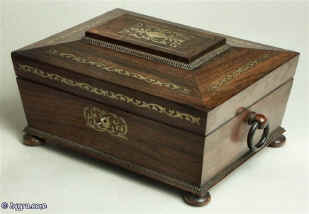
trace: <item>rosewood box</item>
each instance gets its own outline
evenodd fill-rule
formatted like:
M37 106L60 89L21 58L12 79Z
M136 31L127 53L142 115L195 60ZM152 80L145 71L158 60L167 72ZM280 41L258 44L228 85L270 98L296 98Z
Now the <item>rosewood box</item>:
M115 9L91 20L11 53L19 88L28 125L25 129L24 145L39 145L43 143L56 144L114 164L134 172L173 186L184 191L184 200L189 204L197 206L205 205L210 199L209 189L252 156L266 147L279 147L285 143L284 130L281 125L292 84L299 53L264 45L178 24L120 9Z

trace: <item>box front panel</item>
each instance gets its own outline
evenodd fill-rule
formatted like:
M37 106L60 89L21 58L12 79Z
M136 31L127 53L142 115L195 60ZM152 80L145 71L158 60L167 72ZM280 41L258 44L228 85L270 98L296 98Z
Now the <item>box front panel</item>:
M66 91L75 95L113 106L124 111L132 113L136 115L163 123L201 135L205 134L206 113L197 110L184 105L178 104L169 99L163 99L158 96L150 96L143 92L150 87L158 95L164 94L165 92L174 94L172 96L177 95L180 84L175 85L171 84L163 84L164 82L160 80L156 81L157 71L155 75L149 74L143 75L132 70L125 70L120 67L113 67L105 66L109 61L102 58L95 57L95 60L85 55L91 54L93 57L101 53L95 53L94 50L84 45L82 51L70 51L70 44L58 46L57 51L54 46L46 49L37 49L33 51L40 60L31 60L18 55L13 57L15 71L17 76L54 88ZM95 76L100 76L129 86L146 87L141 91L135 90L105 81L98 80ZM57 67L49 65L43 61L54 60L62 65ZM53 51L53 54L61 54L60 58L49 55L46 51ZM195 90L193 95L187 97L194 99L198 99L198 95ZM115 55L114 51L109 51L110 57ZM127 55L128 64L132 59ZM172 82L176 80L176 77L171 77ZM79 72L84 71L87 75L83 75ZM148 72L147 65L143 71ZM66 59L69 55L73 59ZM106 53L101 56L107 57ZM90 69L95 67L95 71Z
M207 183L214 179L220 173L232 166L236 162L251 152L248 147L247 142L247 138L250 127L247 121L248 115L248 111L243 111L241 113L218 128L205 138L204 159L202 183L207 185ZM285 110L289 95L292 86L293 80L291 79L271 93L263 98L259 101L248 108L249 111L253 111L259 114L263 114L267 117L270 128L270 133L280 127ZM257 130L253 141L257 143L261 136L262 130ZM235 113L244 107L240 105L239 107L235 109Z
M85 99L54 89L24 80L18 79L18 83L29 127L70 141L77 144L105 153L114 157L151 170L163 176L174 178L185 183L198 185L200 183L201 175L203 144L203 137L150 120L142 118L120 110Z

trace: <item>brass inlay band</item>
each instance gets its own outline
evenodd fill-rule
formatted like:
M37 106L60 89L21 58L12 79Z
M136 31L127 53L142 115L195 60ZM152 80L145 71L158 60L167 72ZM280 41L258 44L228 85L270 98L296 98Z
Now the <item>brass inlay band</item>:
M113 113L107 112L103 110L96 107L91 106L87 106L86 108L85 106L83 113L85 121L87 126L99 132L106 132L113 136L121 138L125 140L128 140L127 136L126 136L128 132L128 127L126 121L121 117Z
M96 61L96 60L81 56L75 55L71 53L67 53L59 52L58 50L54 49L49 49L47 52L48 54L71 60L72 61L83 64L86 64L90 66L93 66L102 70L102 71L116 73L116 74L143 81L151 85L159 86L169 88L167 89L174 90L180 92L184 94L190 94L191 90L187 88L180 86L170 82L162 82L158 80L148 77L138 73L128 71L120 68L116 68L112 66L106 64L100 61Z
M254 60L247 63L241 66L236 70L231 73L232 74L227 74L223 79L215 81L208 87L208 91L211 92L215 92L222 87L236 78L241 74L256 66L258 64L270 58L270 57L274 55L270 53L267 53Z
M119 33L118 31L119 34L135 38L140 40L149 41L150 41L160 46L167 47L171 47L176 48L182 45L185 41L189 40L193 36L187 36L178 32L174 32L167 29L164 29L160 27L151 25L146 23L140 23L137 23L132 26L122 29Z
M148 103L139 99L131 97L118 93L112 91L106 90L99 88L97 88L87 83L80 82L70 79L64 77L60 75L46 72L40 69L33 67L29 65L21 64L17 64L17 69L24 72L28 72L43 78L55 81L63 84L68 86L75 87L94 94L101 96L106 97L110 99L119 101L152 111L163 114L169 117L174 118L185 120L193 124L200 125L201 117L196 117L190 114L177 111L177 110L167 108L158 104L152 103Z

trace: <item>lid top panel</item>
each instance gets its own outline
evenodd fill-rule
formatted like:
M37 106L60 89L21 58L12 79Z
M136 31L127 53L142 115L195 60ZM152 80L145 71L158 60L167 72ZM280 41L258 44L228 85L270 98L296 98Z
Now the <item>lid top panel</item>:
M209 34L204 32L194 31L185 27L180 27L173 24L166 23L155 20L147 19L147 17L141 17L130 14L124 14L105 23L91 28L85 33L87 37L107 42L112 44L119 45L129 48L164 57L182 62L189 63L206 53L211 51L225 44L225 38Z

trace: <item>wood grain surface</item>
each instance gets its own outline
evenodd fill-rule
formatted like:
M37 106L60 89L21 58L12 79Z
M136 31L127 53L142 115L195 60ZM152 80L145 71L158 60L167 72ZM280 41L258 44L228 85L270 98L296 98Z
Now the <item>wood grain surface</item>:
M122 160L125 160L155 171L187 182L193 184L199 184L201 177L202 158L203 148L203 137L162 124L133 115L124 111L118 110L107 105L104 105L59 91L24 80L18 79L18 85L20 90L28 124L31 127L48 133L92 148L112 155ZM128 131L126 136L127 140L111 135L107 132L99 132L87 126L87 122L84 117L84 107L93 106L121 117L126 121Z

